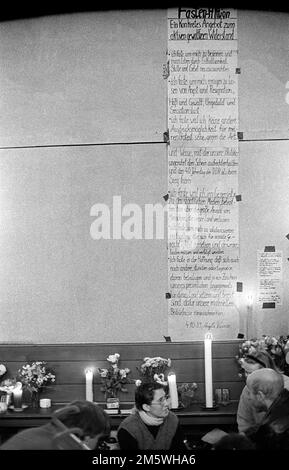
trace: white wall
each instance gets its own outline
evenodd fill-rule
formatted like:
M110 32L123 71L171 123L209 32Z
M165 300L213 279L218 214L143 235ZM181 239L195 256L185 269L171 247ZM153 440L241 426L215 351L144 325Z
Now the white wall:
M0 257L0 341L28 341L41 343L91 341L160 341L167 332L167 257L166 240L93 240L90 235L90 208L101 201L111 208L113 195L121 195L124 204L164 203L163 197L167 192L167 160L163 134L167 127L166 104L166 82L162 76L162 67L166 60L166 10L115 11L47 17L0 23L0 147L0 206L1 210ZM263 310L253 304L254 322L250 334L288 334L288 261L289 253L288 186L289 166L288 162L289 106L285 101L288 72L288 14L238 11L238 18L240 131L244 132L244 142L240 142L240 168L239 191L243 198L240 204L240 281L245 289L236 296L241 317L245 315L248 292L257 291L256 251L272 244L283 251L283 305L274 309Z

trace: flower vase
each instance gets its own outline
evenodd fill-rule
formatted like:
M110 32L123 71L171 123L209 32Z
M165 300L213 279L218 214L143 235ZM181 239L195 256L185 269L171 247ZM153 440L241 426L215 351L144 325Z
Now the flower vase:
M106 396L106 405L107 409L119 409L120 405L120 401L118 397L110 395L108 396Z
M188 408L192 405L193 399L193 397L189 395L185 394L182 394L181 397L181 401L184 407L184 408Z
M11 405L12 401L12 394L11 392L7 392L5 396L5 401L7 405L8 408ZM2 399L1 400L2 402Z
M34 408L39 408L39 392L37 391L32 391L31 396L31 407Z

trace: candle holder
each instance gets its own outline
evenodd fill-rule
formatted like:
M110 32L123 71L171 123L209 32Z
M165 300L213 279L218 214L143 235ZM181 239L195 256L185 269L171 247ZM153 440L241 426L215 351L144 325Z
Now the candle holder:
M218 409L220 407L214 403L213 402L213 406L211 407L207 407L206 404L201 405L201 409L203 410L210 411L214 411Z
M13 411L16 412L21 412L25 410L27 407L28 409L28 405L24 404L22 404L21 408L15 408L14 405L10 405L8 408Z

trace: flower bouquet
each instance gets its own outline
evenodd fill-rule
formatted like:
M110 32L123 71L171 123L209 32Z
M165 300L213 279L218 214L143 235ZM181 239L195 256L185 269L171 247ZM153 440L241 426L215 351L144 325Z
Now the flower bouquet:
M284 374L289 375L289 365L286 360L288 358L287 354L289 347L289 335L276 337L268 335L264 335L259 339L255 338L244 342L239 346L239 353L236 357L237 362L241 366L244 360L248 354L250 355L255 353L258 351L265 351L270 354L275 364ZM243 377L243 370L238 374Z
M185 408L191 404L195 393L196 388L197 390L197 385L194 381L193 383L183 383L178 385L177 387L178 393L180 400L180 405L183 405Z
M7 371L6 366L4 364L0 364L0 377L4 375Z
M9 404L11 400L11 395L16 385L16 380L14 379L6 379L1 381L0 386L0 397L1 401L3 400ZM4 376L6 374L7 370L6 366L4 364L0 364L0 377Z
M55 376L50 369L47 368L46 362L42 361L36 361L38 362L26 363L20 368L17 373L17 380L21 382L25 386L31 390L36 392L40 391L40 389L49 384L55 382Z
M8 406L11 402L12 393L17 386L17 384L16 379L12 378L10 378L3 380L0 384L0 391L1 401L5 401L7 404Z
M23 384L23 389L28 391L31 395L32 406L38 407L38 398L40 390L44 387L54 382L55 382L55 375L51 369L47 368L47 363L43 361L37 361L24 364L18 371L16 379Z
M97 368L100 375L102 385L100 389L105 395L106 400L110 398L117 398L119 392L128 392L124 385L130 382L127 376L130 372L130 369L126 368L122 369L119 366L120 354L116 353L107 357L109 364L108 368Z
M165 375L168 369L171 365L171 359L167 359L160 357L144 357L144 363L137 369L141 376L141 380L135 380L136 386L137 386L144 382L153 382L155 381L165 386L167 385L167 381Z

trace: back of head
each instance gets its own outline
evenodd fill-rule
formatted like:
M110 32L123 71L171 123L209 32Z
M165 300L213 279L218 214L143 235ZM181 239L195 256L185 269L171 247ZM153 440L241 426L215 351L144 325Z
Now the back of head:
M154 382L144 382L136 388L135 395L135 405L138 410L143 410L142 406L145 404L149 404L153 401L154 395L155 390L162 389L166 391L166 390L165 386L161 385L160 383Z
M260 390L267 399L274 400L280 394L284 387L284 383L283 376L275 370L268 368L263 368L253 372L248 376L247 381L247 385L250 391L251 391L256 395Z
M249 438L243 434L234 433L232 432L227 435L222 437L214 446L215 451L216 450L251 450L255 449L255 446Z
M83 431L83 435L93 437L99 434L109 434L110 430L110 424L109 417L105 411L97 404L87 401L75 400L68 405L54 413L54 417L58 418L67 428L73 428L78 427Z

